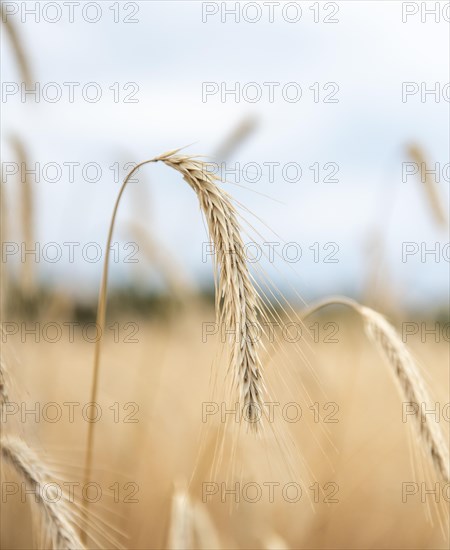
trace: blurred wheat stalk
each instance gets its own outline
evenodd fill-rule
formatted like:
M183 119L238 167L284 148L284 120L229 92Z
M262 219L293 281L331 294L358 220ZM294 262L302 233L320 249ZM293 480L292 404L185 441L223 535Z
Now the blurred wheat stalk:
M32 187L26 176L23 175L26 170L27 165L27 156L25 146L22 140L17 136L13 136L11 140L19 165L19 169L20 201L22 242L26 250L31 250L35 247L34 228L34 200ZM36 288L35 265L32 260L27 254L21 261L20 287L26 299L31 301L36 295Z
M395 303L393 288L389 285L390 277L385 275L389 267L386 261L386 248L388 223L392 217L392 208L393 201L383 195L381 211L376 214L377 224L367 239L367 261L365 289L365 298L375 307L394 312L399 307ZM448 215L444 207L443 198L440 194L435 180L431 176L431 172L427 168L426 156L422 147L417 144L410 144L406 149L407 156L417 164L418 172L418 180L422 185L425 192L425 202L429 207L432 219L438 229L449 231ZM387 213L385 207L387 203L391 208ZM381 277L381 268L385 277ZM379 220L383 220L381 225Z
M174 550L201 549L206 550L219 549L223 547L221 543L219 535L205 507L196 502L193 502L186 489L178 488L174 492L172 498L170 516L170 522L167 540L167 549Z
M11 19L7 14L5 10L4 2L2 2L0 6L0 10L2 23L5 27L11 43L17 62L20 71L21 79L28 86L33 82L32 73L27 55L26 56L25 50L21 36Z
M435 221L438 226L444 229L448 229L448 220L447 215L443 207L441 198L435 181L431 176L430 171L426 169L427 164L425 154L422 148L417 144L412 144L407 148L408 154L415 163L417 163L419 169L420 179L424 186L425 191L432 214Z
M21 213L20 224L23 243L27 250L33 246L34 240L34 203L31 185L23 175L27 165L27 159L26 148L23 141L17 134L10 139L19 167L19 177ZM25 52L25 48L20 34L11 19L5 14L4 2L0 7L2 24L6 30L18 64L21 81L30 87L33 81L32 73L28 57ZM26 257L21 263L20 274L20 289L27 300L33 299L36 294L35 268L30 258ZM1 211L2 217L1 226L2 242L6 241L5 236L9 237L8 226L8 219L6 215L6 191L2 189L1 198ZM8 274L5 266L2 261L2 285L5 287L3 292L6 298L5 290L8 280ZM2 188L6 184L2 181Z

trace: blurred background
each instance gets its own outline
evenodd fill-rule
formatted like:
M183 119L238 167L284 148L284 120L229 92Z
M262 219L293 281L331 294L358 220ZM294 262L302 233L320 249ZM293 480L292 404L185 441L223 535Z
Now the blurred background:
M28 174L36 214L31 221L33 238L42 244L57 242L64 251L58 262L47 261L43 254L35 275L42 283L63 285L68 292L94 298L99 277L99 263L82 259L71 264L65 242L98 243L103 247L113 202L130 162L138 162L173 148L189 145L186 154L202 154L226 165L227 189L279 236L278 242L297 242L303 255L295 262L280 262L273 277L284 291L292 284L308 299L332 292L345 292L361 297L367 282L369 261L378 264L379 276L401 292L397 299L406 307L431 307L448 301L448 257L443 249L448 240L448 227L436 224L418 175L402 163L418 162L407 151L412 144L420 147L427 170L439 169L436 185L443 208L448 212L449 154L448 109L448 29L442 14L437 24L431 15L422 24L421 13L406 16L401 2L346 2L315 7L306 1L301 11L274 9L271 24L268 9L257 10L244 3L237 11L240 21L218 3L151 1L103 6L101 15L92 7L83 12L83 2L74 11L72 24L67 10L40 9L40 22L35 21L33 2L8 18L15 27L33 79L43 87L54 81L60 88L63 97L55 103L45 100L57 94L57 88L46 88L36 103L31 95L23 104L20 92L4 95L2 106L2 149L4 162L18 162L11 140L18 134L26 152L27 164L39 163L40 181ZM123 198L114 240L118 243L137 242L141 249L135 257L143 263L143 245L128 225L134 221L153 234L189 277L204 287L211 286L210 263L202 261L202 243L207 240L191 191L162 167L145 167ZM4 84L22 81L17 62L4 24L2 30L2 77ZM114 286L134 285L138 266L119 261L110 272ZM303 95L297 103L284 100L282 89L288 82L299 83ZM220 92L203 97L205 82L222 89L240 86L242 93L221 98ZM17 177L6 171L5 193L12 206L17 198ZM226 153L227 159L214 158L246 121L249 127ZM324 263L325 244L335 242L337 263ZM418 243L420 251L401 260L404 242ZM263 92L260 101L251 102L257 90L249 88L246 97L241 88L254 81ZM92 82L97 86L86 90L94 99L99 88L101 97L93 104L82 98L85 84ZM424 264L419 257L423 247L437 248L438 258L429 255ZM267 82L279 83L270 103ZM68 82L79 83L70 104ZM415 83L408 90L419 90L404 97L403 83ZM421 91L437 87L439 94L422 96ZM21 241L11 226L9 240ZM309 246L322 248L319 260ZM268 241L276 240L266 229L262 236ZM144 282L150 290L156 281L149 278ZM297 87L285 92L295 99ZM77 163L70 175L69 163ZM271 176L268 163L275 163Z
M223 178L222 186L237 202L243 221L251 271L257 274L260 268L287 300L294 316L307 304L330 294L346 294L378 310L390 319L418 362L439 413L438 421L448 439L448 418L442 413L449 400L448 306L449 302L449 30L446 3L390 1L288 2L113 1L96 2L2 2L1 43L1 112L2 370L10 371L12 400L21 406L2 422L2 430L19 435L70 481L81 481L88 422L79 414L51 422L41 412L46 403L79 402L81 411L89 400L96 335L86 324L94 322L109 223L121 182L134 164L182 146L186 155L203 155ZM439 484L402 415L403 409L388 369L364 336L358 318L345 310L330 309L313 316L299 343L280 342L263 357L267 385L275 401L300 404L304 415L298 424L279 417L266 439L247 438L215 417L206 423L202 414L226 369L217 374L219 335L204 340L204 325L215 321L212 262L207 231L194 194L178 173L158 163L144 166L127 186L117 216L110 262L107 325L103 338L98 402L104 415L97 427L93 477L107 496L91 507L114 538L89 539L89 547L178 548L448 548L448 497L422 499L423 490ZM294 480L303 487L304 497L295 505L282 498L229 505L216 496L204 501L205 483L288 483ZM28 548L35 543L29 510L18 494L2 504L1 548ZM21 407L41 406L36 418L20 416ZM417 492L404 501L404 483L416 483ZM338 503L326 501L330 488L337 487ZM272 260L265 257L271 246L276 252ZM322 421L332 412L337 422Z

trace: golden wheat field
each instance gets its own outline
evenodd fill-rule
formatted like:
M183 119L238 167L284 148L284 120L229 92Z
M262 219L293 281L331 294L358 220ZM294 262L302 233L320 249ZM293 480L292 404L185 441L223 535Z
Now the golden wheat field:
M0 548L7 550L160 549L175 550L438 549L450 547L450 393L449 250L448 3L346 0L338 2L216 2L190 1L42 2L1 1L1 94L0 475Z
M243 432L236 458L230 458L234 427L219 437L220 423L212 416L202 423L203 403L211 401L210 365L215 346L201 343L201 323L214 317L212 308L165 322L142 322L137 343L115 343L113 337L106 338L104 360L107 371L98 400L104 417L98 423L93 479L102 491L102 498L91 507L100 517L128 535L116 540L128 548L446 548L448 505L443 495L438 506L433 495L421 499L420 488L435 489L436 479L425 457L410 448L415 445L402 418L402 405L389 374L374 349L364 339L354 319L334 315L325 320L341 326L337 343L311 344L307 356L320 385L306 367L288 368L289 391L280 387L274 399L282 404L296 402L303 412L298 420L298 407L287 412L286 450L280 453L279 442L272 437L256 439ZM63 403L80 402L79 395L88 393L92 343L46 343L21 345L12 339L7 348L20 348L20 356L10 361L15 370L14 386L30 411L39 403L42 407L36 424L31 415L24 429L14 414L8 420L34 449L40 449L41 457L63 471L66 482L82 484L83 447L87 426L78 407L72 424ZM29 497L23 503L18 493L2 504L2 548L29 548L33 542ZM448 391L448 345L440 343L424 347L417 339L410 344L422 362L433 367L428 372L437 401L444 404ZM303 487L303 495L296 503L283 500L280 487L293 482ZM226 484L226 491L241 488L236 495L209 494L205 483ZM213 474L217 441L224 439L224 460ZM186 491L190 498L175 513L172 505L178 491ZM420 491L404 501L402 483L417 483ZM313 491L307 489L315 483L328 486L315 503ZM52 402L66 411L58 423L51 422L57 411ZM320 402L322 422L308 407ZM270 365L266 368L267 384L277 381ZM118 483L123 493L114 501L113 483ZM276 483L271 503L266 483ZM114 402L120 402L120 415L114 419ZM258 493L250 483L265 489L257 501ZM310 402L304 395L300 384L307 386ZM199 524L192 522L193 512L202 518ZM332 504L323 501L336 490ZM286 354L296 357L296 353L287 346ZM304 472L303 460L312 472ZM274 425L281 423L275 412ZM296 499L296 490L288 498Z

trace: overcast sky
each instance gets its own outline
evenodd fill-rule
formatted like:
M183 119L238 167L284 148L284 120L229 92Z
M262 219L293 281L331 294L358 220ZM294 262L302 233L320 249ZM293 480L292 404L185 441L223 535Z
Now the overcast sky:
M430 164L439 163L441 170L449 161L449 40L449 26L442 14L439 24L430 16L422 24L420 11L402 22L402 2L349 1L325 3L301 2L301 18L294 24L295 8L282 12L284 2L273 6L274 22L269 21L269 11L262 8L259 22L246 22L256 16L255 8L242 1L239 24L230 16L222 23L222 3L155 1L120 3L101 1L102 13L98 23L85 22L77 10L72 23L64 10L58 24L45 21L53 12L43 12L37 24L29 14L21 23L22 12L11 15L31 62L32 75L42 88L51 81L59 84L63 94L60 101L20 102L20 92L2 97L2 161L16 161L8 139L18 134L27 148L29 163L79 163L72 183L65 167L59 181L32 182L36 200L36 237L42 245L52 242L104 243L120 175L110 166L148 159L164 151L193 143L186 152L211 156L244 117L254 117L258 126L228 160L228 166L256 163L263 168L259 181L251 182L252 169L239 175L240 188L229 183L224 186L257 217L263 220L280 239L247 212L245 217L262 232L264 241L296 242L304 254L296 263L276 261L270 276L281 286L293 285L306 298L330 292L359 292L364 286L375 234L383 239L387 261L380 271L411 305L448 299L449 262L445 261L449 232L436 226L418 177L402 182L402 163L410 161L405 148L411 142L421 145ZM211 265L202 261L202 243L207 239L195 197L178 175L161 166L150 165L140 173L139 184L131 185L120 209L115 236L122 251L125 241L135 241L129 221L139 221L160 241L190 279L211 282ZM71 265L66 250L60 263L41 262L38 268L47 281L63 280L68 287L96 291L102 266L77 256ZM2 85L21 82L9 39L2 27ZM133 281L146 264L139 252L140 265L114 263L110 274L114 282ZM103 95L96 104L85 100L80 91L88 82L95 82ZM90 162L102 167L102 178L92 184L80 169ZM448 214L448 170L436 185ZM403 242L418 242L419 252L402 262ZM431 255L421 263L419 250L440 244L440 261ZM220 91L237 83L241 86L239 103L230 94L222 102ZM8 178L9 217L14 219L15 180ZM334 182L313 182L315 162L321 179L338 167ZM323 250L327 243L336 243L338 263L324 263L324 253L336 252L334 244ZM420 97L423 86L433 87L438 83L440 95ZM303 168L298 182L293 171L282 172L287 163ZM73 103L63 82L78 82ZM403 82L411 82L411 94L402 100ZM21 240L12 225L7 240ZM205 81L217 93L204 97ZM270 181L269 163L279 163L274 170L274 181ZM257 103L250 101L259 88L263 95ZM275 82L271 103L267 82ZM135 23L122 22L125 16L139 20ZM301 100L292 101L301 86ZM326 16L338 23L323 23Z

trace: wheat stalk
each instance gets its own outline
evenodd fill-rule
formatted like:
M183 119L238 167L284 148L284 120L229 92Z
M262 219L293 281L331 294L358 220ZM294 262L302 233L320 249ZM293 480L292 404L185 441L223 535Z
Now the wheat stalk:
M4 13L4 4L0 4L0 14L2 22L5 26L8 35L17 61L22 81L29 87L31 87L33 79L29 61L24 48L22 38L15 25L9 17ZM32 241L32 220L31 218L33 211L31 188L29 184L25 182L21 182L22 204L22 229L24 233L24 241L28 246ZM21 275L22 288L27 297L32 296L34 291L33 268L30 261L23 263ZM17 151L20 164L26 161L25 151L23 145L17 137L13 139L13 146ZM5 197L5 191L1 193L1 213L4 217L6 210L4 205ZM2 262L1 274L3 278L3 286L7 281L7 271ZM1 223L1 231L3 232L7 222L6 215ZM5 298L6 294L4 287L2 293L2 304L6 302ZM5 237L2 232L2 241L5 241Z
M193 514L192 506L187 492L183 491L177 491L172 497L170 519L170 523L167 544L167 548L171 550L185 550L193 548L194 531L192 518Z
M2 358L0 356L0 408L4 403L8 402L8 389L7 378L6 367L4 362ZM0 333L1 335L1 330Z
M139 163L128 173L120 189L114 206L108 233L98 305L97 320L100 335L104 334L109 257L114 226L120 201L128 182L135 172L145 164L161 162L179 172L197 195L201 209L206 219L211 241L215 244L214 271L216 286L216 308L218 325L238 334L231 348L229 369L233 372L233 385L237 390L247 419L255 430L259 427L262 408L264 387L259 356L258 329L259 298L252 281L243 252L243 246L236 210L232 203L231 197L216 184L220 179L208 169L209 165L196 157L177 155L179 149ZM95 402L97 398L100 365L101 337L95 343L93 374L90 402ZM89 423L85 467L85 482L89 483L92 461L95 423ZM85 517L87 514L87 503L85 503Z
M8 211L6 200L6 185L3 179L0 182L0 245L3 250L3 245L8 239L9 220L7 215ZM6 305L8 294L8 282L9 284L8 273L6 262L2 259L0 269L0 322L4 321L4 315L7 310Z
M170 292L181 302L185 301L196 292L195 286L193 284L183 272L179 265L173 259L170 254L152 235L144 226L137 222L129 222L128 226L135 238L147 259L163 276Z
M31 249L34 241L34 207L33 190L29 181L20 176L19 187L20 185L20 200L21 228L23 240L26 249ZM36 292L36 286L33 262L27 258L21 263L20 287L25 296L29 299L34 297ZM17 159L20 167L19 174L28 166L26 150L23 141L16 135L11 136L11 144L15 151Z
M430 176L431 175L426 171L425 179L421 177L422 182L424 183L425 189L429 204L434 216L436 222L440 227L447 228L448 226L448 220L441 201L436 183ZM419 166L420 171L424 168L426 168L426 161L424 151L417 145L412 144L408 148L408 154Z
M423 405L432 403L424 384L418 367L408 348L403 342L395 329L381 314L346 297L337 297L324 300L313 305L305 311L302 317L304 318L321 308L329 305L338 304L349 306L361 316L367 336L390 366L403 398L409 403L418 404L415 414L415 424L421 440L431 459L436 470L447 484L450 480L450 467L449 451L444 439L440 426L435 422L430 421L427 414L423 414L424 409Z
M53 549L64 550L78 550L84 547L74 528L75 518L65 498L46 498L41 495L41 488L52 479L50 473L31 449L23 442L16 438L7 438L3 437L0 441L2 459L14 469L24 482L33 486L35 490L37 509L40 514L41 524L44 529Z
M26 83L29 87L32 83L32 78L30 66L26 55L21 36L16 27L11 20L4 12L3 2L0 7L1 17L2 22L5 26L11 42L12 47L15 53L21 75L22 81Z
M171 550L186 550L192 548L210 550L221 547L219 536L205 506L197 502L191 500L187 489L179 488L173 494L172 499L170 517L170 523L167 540L167 548Z
M253 132L254 132L258 124L258 120L253 116L247 116L240 121L238 125L234 128L232 132L226 139L217 149L213 155L213 158L217 159L218 162L225 162L231 155L249 136Z
M276 533L272 531L264 540L264 550L288 550L289 547L284 539Z

